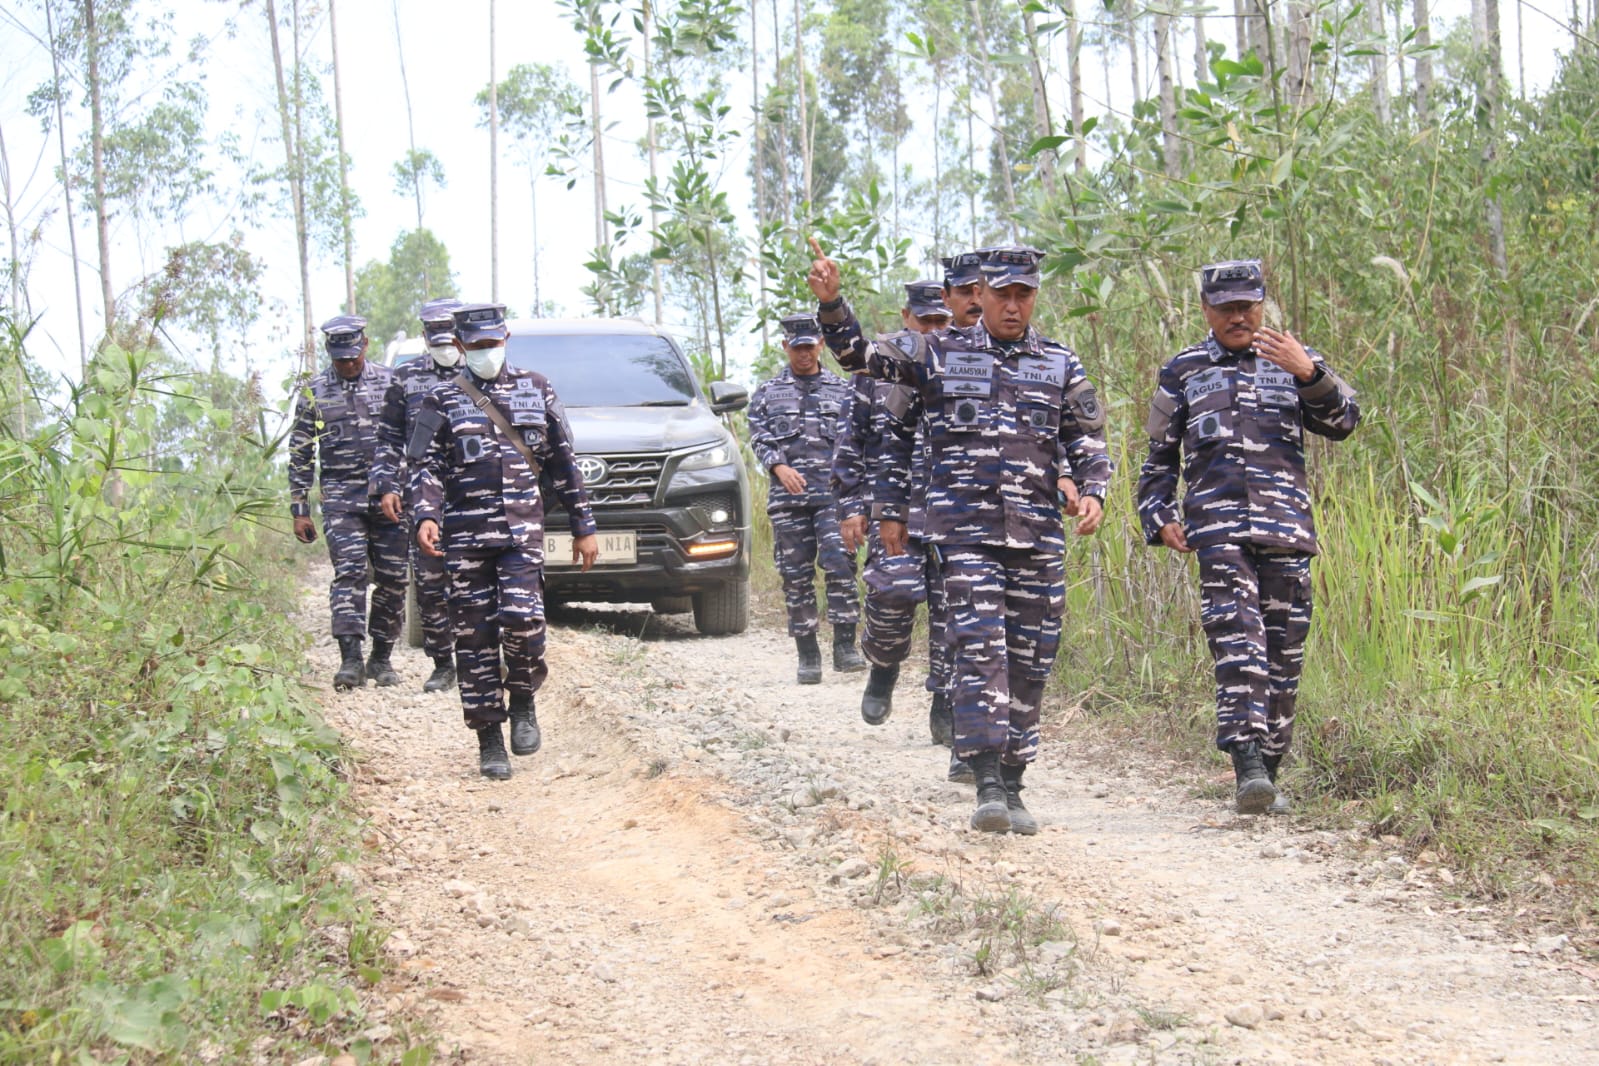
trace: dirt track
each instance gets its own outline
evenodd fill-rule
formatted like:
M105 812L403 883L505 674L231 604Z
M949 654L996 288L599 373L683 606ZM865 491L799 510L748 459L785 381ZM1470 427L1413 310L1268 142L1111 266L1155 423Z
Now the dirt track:
M326 696L327 714L362 755L357 784L375 845L362 875L392 936L393 974L382 987L389 1013L431 1012L443 1048L469 1063L1113 1063L1599 1063L1599 974L1553 930L1515 942L1498 931L1506 916L1453 895L1447 869L1284 819L1236 818L1221 801L1222 765L1209 780L1148 758L1082 751L1058 691L1046 703L1050 733L1024 796L1045 828L1034 838L994 837L969 831L970 789L945 783L945 753L928 742L924 698L908 669L893 718L875 730L859 720L860 675L829 674L820 688L793 685L792 643L771 630L714 640L695 637L686 617L570 612L552 629L550 681L539 697L545 747L503 784L481 780L456 694L421 695L428 664L418 651L397 655L404 687ZM325 569L309 576L307 624L325 626ZM332 675L337 649L323 639L308 664L318 680Z

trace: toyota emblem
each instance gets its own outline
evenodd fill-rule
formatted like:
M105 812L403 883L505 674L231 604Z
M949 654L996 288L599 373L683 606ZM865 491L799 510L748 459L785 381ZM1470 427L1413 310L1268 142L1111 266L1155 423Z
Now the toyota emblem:
M577 467L585 486L597 484L605 479L608 469L606 463L598 457L584 455L577 458Z

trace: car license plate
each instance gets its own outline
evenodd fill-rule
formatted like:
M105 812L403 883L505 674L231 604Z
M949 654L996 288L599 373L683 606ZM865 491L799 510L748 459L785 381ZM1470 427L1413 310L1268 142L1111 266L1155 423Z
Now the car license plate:
M618 531L602 530L598 532L599 554L595 566L630 565L637 563L637 548L636 533L632 531ZM552 568L575 566L572 559L573 537L568 533L547 532L545 536L545 565Z

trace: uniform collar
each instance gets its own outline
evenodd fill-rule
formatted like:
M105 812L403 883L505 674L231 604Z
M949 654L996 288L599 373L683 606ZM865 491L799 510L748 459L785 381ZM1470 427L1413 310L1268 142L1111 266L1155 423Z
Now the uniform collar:
M1254 354L1252 348L1239 351L1232 351L1221 345L1213 333L1207 335L1204 344L1210 361L1217 364L1227 361L1236 361L1245 356Z
M1043 339L1035 327L1029 325L1019 342L1000 342L991 337L981 317L977 323L965 330L966 335L979 347L1006 354L1021 353L1032 355L1041 355ZM1001 345L1016 345L1007 349Z

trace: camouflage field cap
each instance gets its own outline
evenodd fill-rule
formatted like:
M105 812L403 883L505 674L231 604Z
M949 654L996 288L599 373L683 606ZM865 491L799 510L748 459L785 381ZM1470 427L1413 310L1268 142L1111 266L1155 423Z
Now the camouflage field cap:
M329 319L319 327L325 336L325 346L328 353L334 359L354 359L359 357L364 349L365 341L364 330L368 321L363 317L355 315L340 315Z
M433 345L449 344L454 338L454 311L462 306L461 300L451 297L428 301L418 310L418 318L423 327L423 335L427 344Z
M486 339L506 340L509 335L505 323L505 304L462 304L453 311L454 326L456 334L464 346Z
M791 346L815 345L821 342L821 328L818 320L814 314L806 313L798 313L784 317L781 321L785 343Z
M1044 256L1044 252L1031 247L1016 245L1006 245L980 249L982 276L989 286L996 288L1019 283L1037 289L1041 283L1039 265Z
M906 296L906 306L916 317L933 316L952 317L953 313L943 301L943 287L940 282L929 280L921 280L904 285Z
M944 287L949 288L972 284L981 280L982 276L981 265L983 260L978 252L963 252L952 256L940 258L944 271Z
M1263 265L1260 259L1222 261L1201 267L1201 295L1207 304L1214 306L1235 302L1259 302L1265 297Z

